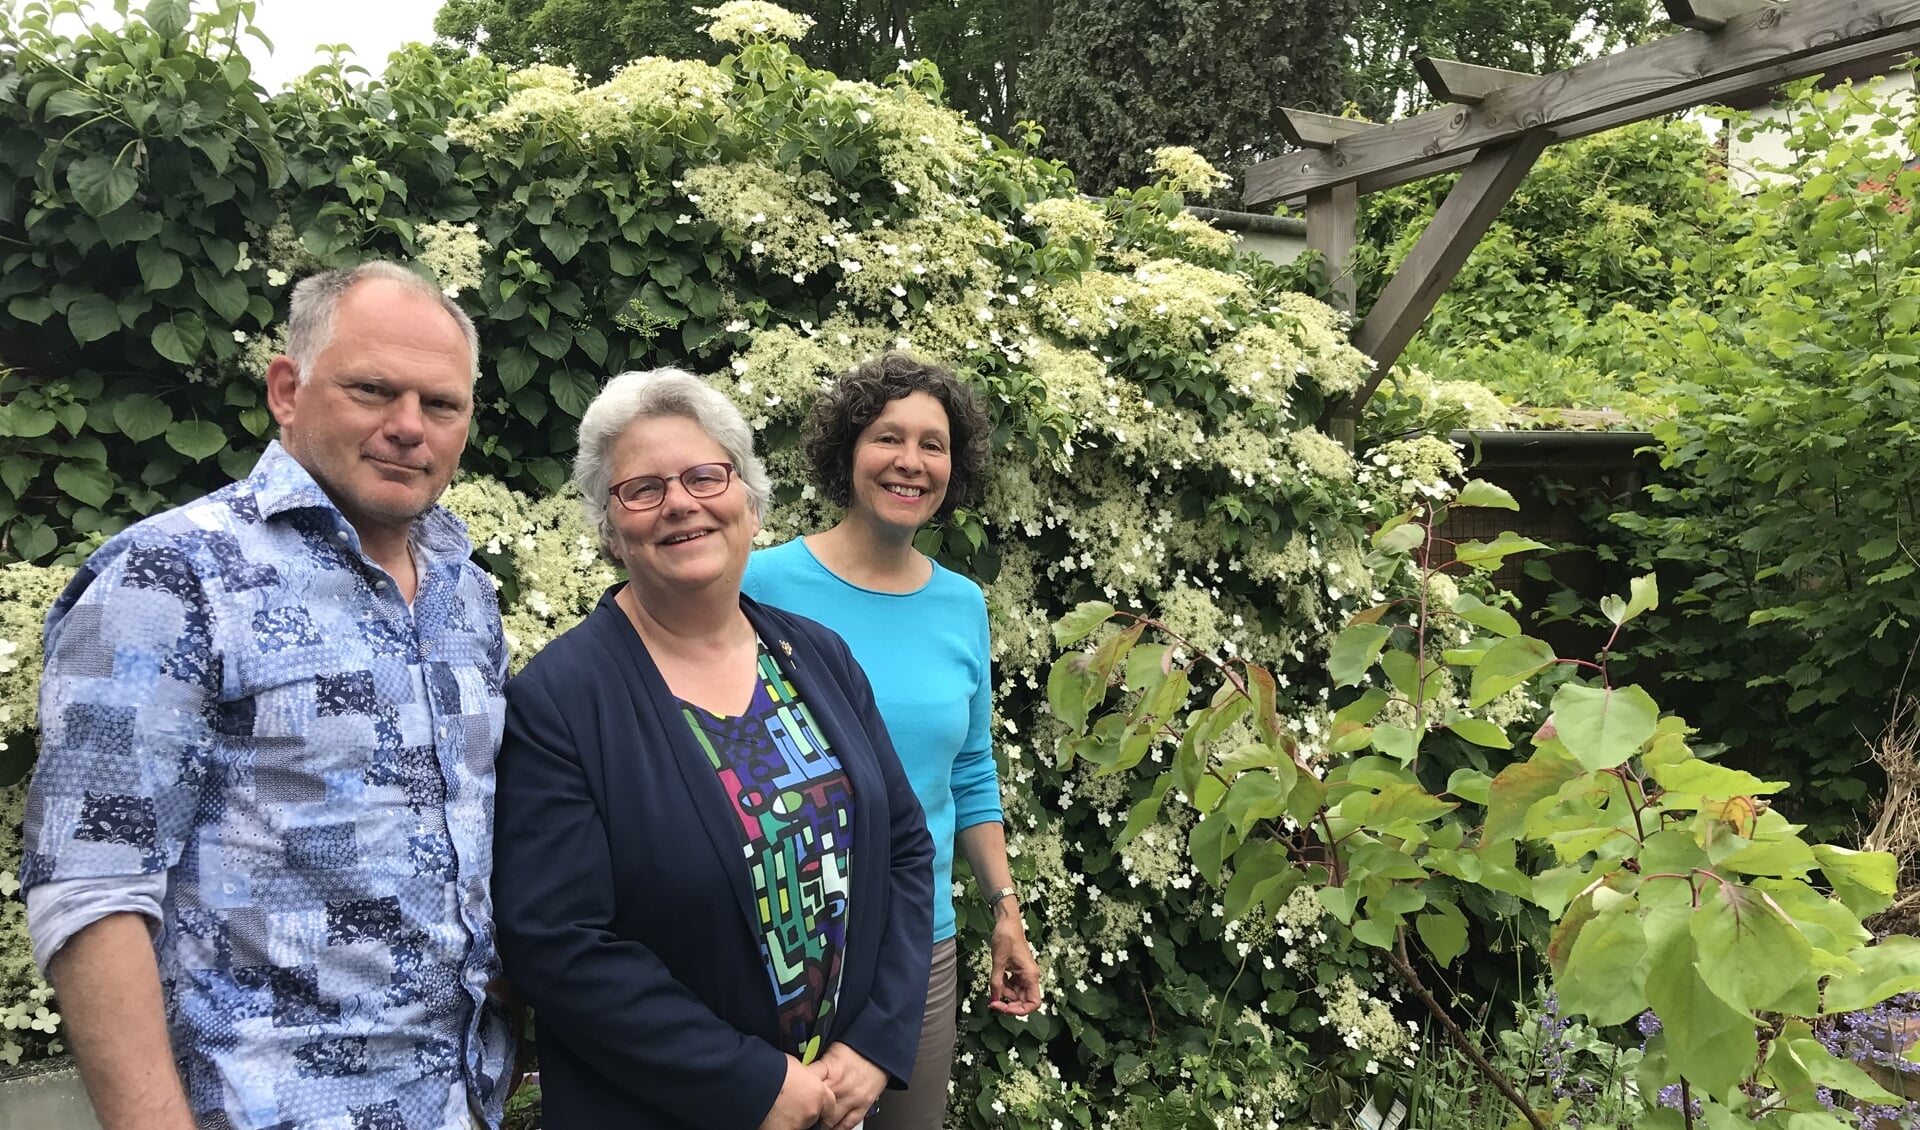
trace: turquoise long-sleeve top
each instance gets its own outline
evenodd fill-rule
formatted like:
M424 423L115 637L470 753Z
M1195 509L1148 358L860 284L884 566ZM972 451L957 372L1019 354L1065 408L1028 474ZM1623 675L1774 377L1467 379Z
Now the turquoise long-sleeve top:
M934 941L946 940L957 932L952 896L952 867L956 834L967 827L1003 820L997 772L991 745L992 691L988 627L983 592L972 581L933 562L931 579L912 593L881 592L852 585L825 567L800 538L751 555L742 588L752 598L818 621L841 635L871 681L879 710L923 810L934 845Z

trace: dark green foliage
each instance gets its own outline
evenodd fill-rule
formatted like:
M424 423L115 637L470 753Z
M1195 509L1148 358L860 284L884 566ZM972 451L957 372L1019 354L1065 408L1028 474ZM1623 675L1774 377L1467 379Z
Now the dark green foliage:
M1010 131L1017 120L1019 79L1034 45L1046 28L1050 4L994 0L902 0L891 2L796 0L782 6L816 20L813 30L795 49L812 65L845 77L878 80L907 60L927 58L938 64L945 81L948 104L997 131ZM696 5L658 0L447 0L434 23L439 35L457 44L482 48L495 61L514 66L540 62L570 64L590 78L603 79L630 60L647 55L716 61L724 52L700 31L710 19Z
M1281 149L1273 127L1276 108L1290 105L1337 114L1344 100L1348 52L1345 36L1360 5L1357 0L1286 0L1268 5L1206 0L1060 0L1028 71L1021 101L1022 113L1046 127L1048 151L1077 170L1085 192L1100 193L1143 179L1155 147L1189 145L1237 181L1248 165ZM1232 208L1238 192L1231 187L1213 202Z
M1412 65L1418 53L1475 64L1538 74L1559 70L1649 36L1658 7L1646 0L1388 0L1364 7L1357 13L1352 32L1357 48L1348 91L1361 113L1372 120L1387 121L1428 101Z

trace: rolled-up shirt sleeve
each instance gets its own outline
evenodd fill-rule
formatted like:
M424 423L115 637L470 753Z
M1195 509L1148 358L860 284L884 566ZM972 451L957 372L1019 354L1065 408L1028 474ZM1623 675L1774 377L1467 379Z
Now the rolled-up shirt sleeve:
M159 929L166 883L164 875L154 874L115 879L77 879L46 882L25 892L29 935L34 959L42 977L47 979L50 962L72 937L96 921L118 913L137 913L147 920L150 932Z

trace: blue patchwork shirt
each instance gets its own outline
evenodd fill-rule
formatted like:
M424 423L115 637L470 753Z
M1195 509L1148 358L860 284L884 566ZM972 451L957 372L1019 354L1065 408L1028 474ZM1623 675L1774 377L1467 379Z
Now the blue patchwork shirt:
M61 916L61 902L114 906L100 891L152 889L160 901L155 945L172 1043L200 1127L254 1130L447 1130L473 1126L473 1103L492 1127L500 1125L512 1037L484 987L499 974L489 902L494 763L502 732L507 655L493 584L473 562L463 524L440 506L415 523L412 541L420 578L411 608L313 478L276 442L246 480L132 526L94 552L47 617L41 751L29 796L23 871L31 928Z

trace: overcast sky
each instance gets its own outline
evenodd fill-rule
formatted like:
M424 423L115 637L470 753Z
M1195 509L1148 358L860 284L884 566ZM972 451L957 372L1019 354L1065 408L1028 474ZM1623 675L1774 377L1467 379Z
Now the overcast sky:
M319 43L349 43L359 63L375 74L382 72L387 56L402 43L433 40L432 22L442 0L258 0L255 24L274 42L275 50L270 57L250 38L248 52L254 63L256 77L271 93L320 61L314 50Z

